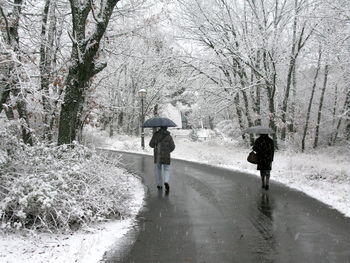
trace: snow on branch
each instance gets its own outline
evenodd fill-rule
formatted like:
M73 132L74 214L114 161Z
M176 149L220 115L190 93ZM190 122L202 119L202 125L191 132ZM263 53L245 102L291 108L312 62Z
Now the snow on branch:
M93 70L93 74L95 75L102 71L107 65L107 63L105 62L96 62L98 63L94 64Z

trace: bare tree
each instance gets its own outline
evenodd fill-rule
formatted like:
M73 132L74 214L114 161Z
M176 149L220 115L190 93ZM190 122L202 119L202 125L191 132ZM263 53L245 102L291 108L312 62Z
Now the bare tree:
M114 39L109 36L113 33L109 31L105 38L109 45L103 51L107 56L108 66L97 78L97 80L91 85L100 87L95 92L96 101L100 108L99 114L103 120L105 130L109 125L109 134L112 136L117 125L118 132L130 134L137 134L139 125L140 101L138 97L138 91L141 89L147 89L147 97L144 103L145 115L151 114L152 109L155 104L163 104L176 101L181 99L181 94L185 91L184 86L189 82L188 77L188 69L177 59L177 53L170 48L170 41L167 41L166 35L159 30L156 25L149 25L145 24L145 28L138 30L136 34L127 35Z
M350 141L350 88L348 88L348 89L345 102L344 109L344 113L346 121L345 132L346 136L346 140Z
M84 102L88 83L91 79L94 76L106 67L106 63L101 63L97 58L100 42L106 30L112 14L115 7L120 0L112 0L102 1L99 5L90 1L83 2L76 0L70 0L72 16L72 32L71 37L72 43L71 62L65 84L66 85L65 92L64 101L61 109L59 125L58 144L68 144L76 139L78 125L81 112ZM87 32L88 18L90 14L93 18L94 22L94 27L89 35Z
M42 95L43 112L44 118L43 117L44 127L44 138L48 140L48 141L52 141L53 137L52 131L54 118L54 114L53 112L55 108L52 102L50 94L50 84L53 83L54 70L53 66L55 57L57 55L53 54L58 51L54 48L55 36L57 33L57 20L55 11L56 7L56 1L46 0L45 2L44 9L42 15L41 40L40 49L40 63L39 67L40 73L40 80Z
M302 148L301 146L302 153L305 149L305 141L308 130L310 117L311 113L311 109L315 92L317 81L318 76L321 65L322 50L320 45L319 50L319 51L317 63L316 70L314 78L313 83L311 90L311 93L308 106L305 124L303 132L302 141Z
M29 119L27 110L26 91L21 88L20 81L22 73L21 69L22 65L21 58L21 54L19 44L19 24L23 1L21 0L14 0L12 4L12 10L6 14L4 9L0 5L1 24L4 24L2 34L4 40L5 40L2 47L4 48L3 56L5 56L5 61L1 66L1 73L2 77L0 91L0 112L1 112L5 103L9 101L10 92L16 99L16 106L18 114L23 123L21 123L22 129L22 138L25 143L32 144L32 136L29 123ZM13 113L9 113L8 116L13 117Z
M288 69L286 85L282 107L282 112L281 117L283 125L282 129L281 138L284 141L286 137L287 126L287 118L288 106L291 89L293 82L293 75L295 76L296 65L298 56L299 56L300 52L305 45L307 41L311 36L314 30L314 27L308 32L305 31L307 30L306 25L308 20L304 21L301 26L300 32L297 32L297 28L299 20L298 16L301 11L303 1L294 0L294 13L292 35L292 40L290 57Z
M321 120L323 103L326 89L327 87L327 83L329 71L329 66L328 61L327 61L324 68L324 78L322 90L320 98L318 111L316 127L315 133L315 137L314 141L313 148L317 148L318 144L319 136L319 131Z

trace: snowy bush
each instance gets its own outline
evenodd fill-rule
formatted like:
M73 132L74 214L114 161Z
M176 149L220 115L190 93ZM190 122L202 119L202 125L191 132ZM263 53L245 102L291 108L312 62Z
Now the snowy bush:
M21 142L17 136L17 134L20 134L19 127L19 123L15 121L11 121L3 124L4 125L0 127L0 159L1 159L0 163L0 167L8 162L10 158L18 158L18 154L20 154L25 144L21 143Z
M1 128L0 152L6 152L6 161L0 165L0 216L3 229L29 228L47 231L57 230L66 231L76 229L84 224L103 220L107 218L124 216L128 216L128 199L131 193L128 187L128 180L132 177L117 166L119 160L111 160L98 155L89 149L78 144L58 146L37 145L32 147L25 145L18 140L9 127Z
M7 163L8 161L8 157L6 152L2 150L0 150L0 166L1 166Z
M224 137L235 138L239 138L241 135L241 130L238 125L234 122L230 120L223 120L216 125L215 130L218 134L220 134Z

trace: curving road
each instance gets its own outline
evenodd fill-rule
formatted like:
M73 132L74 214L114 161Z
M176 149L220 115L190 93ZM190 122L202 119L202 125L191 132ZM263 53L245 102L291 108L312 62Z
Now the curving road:
M111 251L105 255L104 262L139 263L192 263L261 262L309 262L339 262L343 263L350 262L350 219L307 195L290 189L272 181L268 192L260 188L260 180L255 176L173 159L170 195L166 195L155 188L153 173L153 159L149 156L123 153L122 157L127 169L142 176L148 191L145 208L138 217L138 227L128 233L124 243L118 245L118 251Z

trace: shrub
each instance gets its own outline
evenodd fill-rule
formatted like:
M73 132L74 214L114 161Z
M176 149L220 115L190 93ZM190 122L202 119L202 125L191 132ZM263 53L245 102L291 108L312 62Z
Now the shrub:
M77 229L84 224L103 220L107 218L128 216L128 200L130 196L129 181L133 177L118 167L118 160L112 160L97 154L93 151L83 146L77 144L58 146L40 144L32 147L26 145L16 138L10 128L0 128L1 139L0 152L6 153L6 161L0 163L0 216L3 229L29 228L47 231L53 231L57 230L66 231Z
M235 138L239 138L241 135L241 130L238 125L234 122L230 120L223 120L216 125L215 131L220 134L222 134L223 137Z

